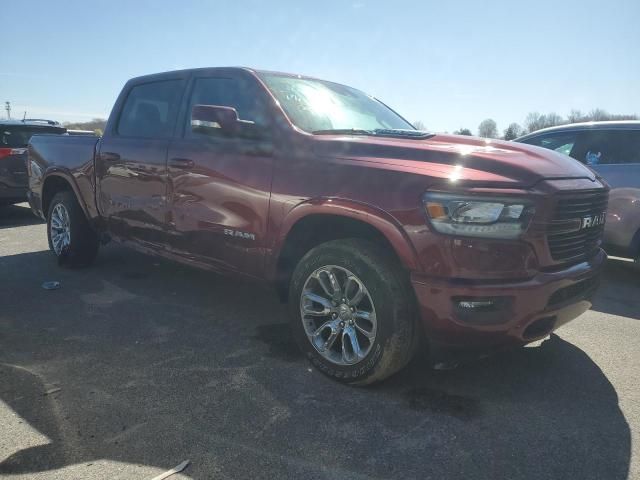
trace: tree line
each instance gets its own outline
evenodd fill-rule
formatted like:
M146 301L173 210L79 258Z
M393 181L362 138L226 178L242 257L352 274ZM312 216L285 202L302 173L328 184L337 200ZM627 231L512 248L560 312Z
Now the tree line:
M579 110L573 110L565 117L554 112L543 114L536 112L529 113L525 118L523 126L515 122L510 123L506 129L500 134L497 124L493 119L489 118L482 121L479 125L477 131L477 136L487 138L491 138L507 140L512 140L526 134L545 128L572 123L576 123L596 121L625 120L638 120L637 114L612 114L602 109L597 108L585 114ZM467 128L460 128L452 133L462 135L473 135L473 132ZM425 123L418 121L413 123L418 130L427 130Z

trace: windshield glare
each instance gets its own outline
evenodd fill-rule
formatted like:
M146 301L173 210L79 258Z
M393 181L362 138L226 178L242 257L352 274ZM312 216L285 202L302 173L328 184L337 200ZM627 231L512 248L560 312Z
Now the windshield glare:
M414 127L390 109L380 102L360 91L346 86L319 80L298 78L275 74L263 74L259 75L272 93L280 103L288 117L297 127L308 132L349 129L364 130L387 129L407 129L414 130Z

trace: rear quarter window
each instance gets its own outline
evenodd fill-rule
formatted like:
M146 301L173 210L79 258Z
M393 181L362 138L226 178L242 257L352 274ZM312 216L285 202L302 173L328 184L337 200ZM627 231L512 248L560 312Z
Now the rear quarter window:
M17 148L26 147L31 137L36 134L62 134L66 132L66 129L59 127L46 127L11 125L0 125L0 148Z

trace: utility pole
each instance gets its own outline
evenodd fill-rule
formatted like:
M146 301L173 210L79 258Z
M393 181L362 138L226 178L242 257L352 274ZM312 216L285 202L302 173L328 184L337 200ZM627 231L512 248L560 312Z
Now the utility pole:
M5 104L5 109L7 113L7 119L11 119L11 106L9 101L6 101Z

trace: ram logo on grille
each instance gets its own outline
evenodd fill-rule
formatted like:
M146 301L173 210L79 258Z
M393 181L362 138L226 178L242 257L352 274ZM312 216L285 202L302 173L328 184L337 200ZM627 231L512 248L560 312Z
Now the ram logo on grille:
M608 203L608 191L602 187L588 190L568 192L558 196L555 210L547 232L547 242L552 259L557 262L576 262L586 259L598 251L602 242L605 220L605 214Z
M581 229L585 229L594 227L606 224L605 223L606 214L604 212L596 215L586 216L582 218Z

